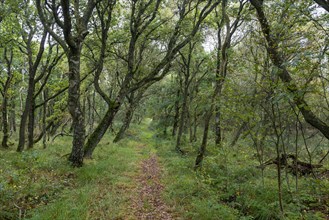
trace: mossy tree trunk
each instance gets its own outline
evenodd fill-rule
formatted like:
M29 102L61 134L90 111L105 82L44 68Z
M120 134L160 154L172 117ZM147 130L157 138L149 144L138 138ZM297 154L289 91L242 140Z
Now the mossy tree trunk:
M8 107L9 91L11 84L11 83L13 76L12 70L13 52L11 49L8 56L8 51L5 47L4 52L4 59L6 64L7 72L7 76L5 81L1 90L1 94L3 98L2 105L1 104L2 122L2 129L3 135L2 140L2 144L1 144L3 148L8 148L9 131L8 114Z
M82 166L83 162L83 149L85 138L85 131L84 114L81 107L80 100L80 67L81 49L80 45L76 48L71 48L68 56L69 66L69 76L68 107L72 120L73 135L72 148L71 153L69 157L69 161L72 162L72 165L77 167Z

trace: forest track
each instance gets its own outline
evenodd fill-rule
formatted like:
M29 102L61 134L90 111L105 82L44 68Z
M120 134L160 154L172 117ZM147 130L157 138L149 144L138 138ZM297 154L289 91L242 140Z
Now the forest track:
M162 198L162 192L164 188L161 182L161 169L159 164L157 155L153 153L146 159L142 160L139 166L140 171L136 178L136 182L137 184L135 189L134 198L132 198L132 213L134 217L133 219L144 220L169 220L174 219L170 213L170 209L165 203Z

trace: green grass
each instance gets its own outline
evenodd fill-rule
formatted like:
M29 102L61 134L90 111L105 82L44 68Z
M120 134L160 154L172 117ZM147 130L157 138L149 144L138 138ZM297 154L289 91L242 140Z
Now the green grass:
M46 149L40 149L40 146L36 146L34 150L26 151L21 154L17 153L12 150L1 151L0 162L1 166L0 175L0 219L17 219L21 216L27 219L80 219L118 219L122 218L126 215L125 211L130 205L130 195L125 192L134 186L133 177L137 172L138 167L136 165L142 156L136 152L136 146L141 144L133 140L124 140L117 144L112 144L110 136L106 136L96 149L93 160L86 160L85 165L81 168L72 168L67 161L67 155L70 151L70 138L58 138L55 143L49 143Z
M72 168L67 161L66 155L70 152L71 139L65 137L56 139L55 143L49 143L46 150L37 145L34 150L24 152L20 154L15 152L14 149L1 151L0 160L0 219L18 219L20 211L22 216L28 219L38 220L49 219L68 219L72 220L89 219L133 219L131 211L131 199L134 195L135 180L139 167L139 162L154 152L159 156L163 172L162 181L165 188L163 194L164 201L171 207L174 219L193 219L197 220L220 219L326 219L324 212L329 212L329 183L328 179L320 180L303 177L299 178L299 189L295 190L294 176L288 175L290 187L283 172L283 204L285 212L284 216L280 215L278 201L276 171L274 166L267 167L264 171L264 179L262 180L261 171L255 167L259 164L253 154L254 150L248 147L248 142L232 149L225 147L217 149L210 144L201 170L194 172L193 165L199 144L184 144L183 149L188 152L185 156L178 155L174 149L175 141L168 137L156 134L156 130L150 125L150 121L146 121L140 125L132 125L125 139L116 144L111 143L113 138L107 134L96 149L93 160L86 160L83 168Z
M166 173L164 180L166 186L165 195L166 200L171 206L175 207L176 213L184 219L262 219L266 220L275 219L324 219L328 218L329 209L329 183L328 179L316 180L310 177L299 177L299 189L295 191L295 177L288 173L289 187L284 170L282 174L284 217L280 213L278 200L277 177L276 166L269 166L264 171L264 185L262 179L261 170L257 168L258 162L253 156L254 150L246 145L233 148L222 147L220 150L210 144L201 170L197 172L193 172L193 167L198 148L198 144L186 144L183 148L189 152L187 155L181 156L174 152L175 140L167 139L158 139L155 146L165 167Z

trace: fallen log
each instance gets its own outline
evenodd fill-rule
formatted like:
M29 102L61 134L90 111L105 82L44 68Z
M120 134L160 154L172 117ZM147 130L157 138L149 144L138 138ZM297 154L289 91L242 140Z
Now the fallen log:
M303 176L308 175L314 173L315 170L320 168L324 166L321 164L313 164L301 161L296 156L292 154L283 154L279 157L273 158L258 166L257 167L257 168L264 169L268 166L273 164L282 166L281 167L281 168L285 168L291 173L294 175L298 175Z

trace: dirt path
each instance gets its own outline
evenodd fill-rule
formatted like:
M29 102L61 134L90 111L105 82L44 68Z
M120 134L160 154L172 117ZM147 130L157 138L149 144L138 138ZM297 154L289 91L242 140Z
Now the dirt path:
M144 160L140 164L140 174L136 178L136 182L137 184L136 189L135 198L132 198L132 207L134 218L141 220L163 220L174 219L170 213L170 208L164 203L161 197L163 186L160 182L161 174L161 169L160 169L157 156L155 154L151 154L150 157Z

